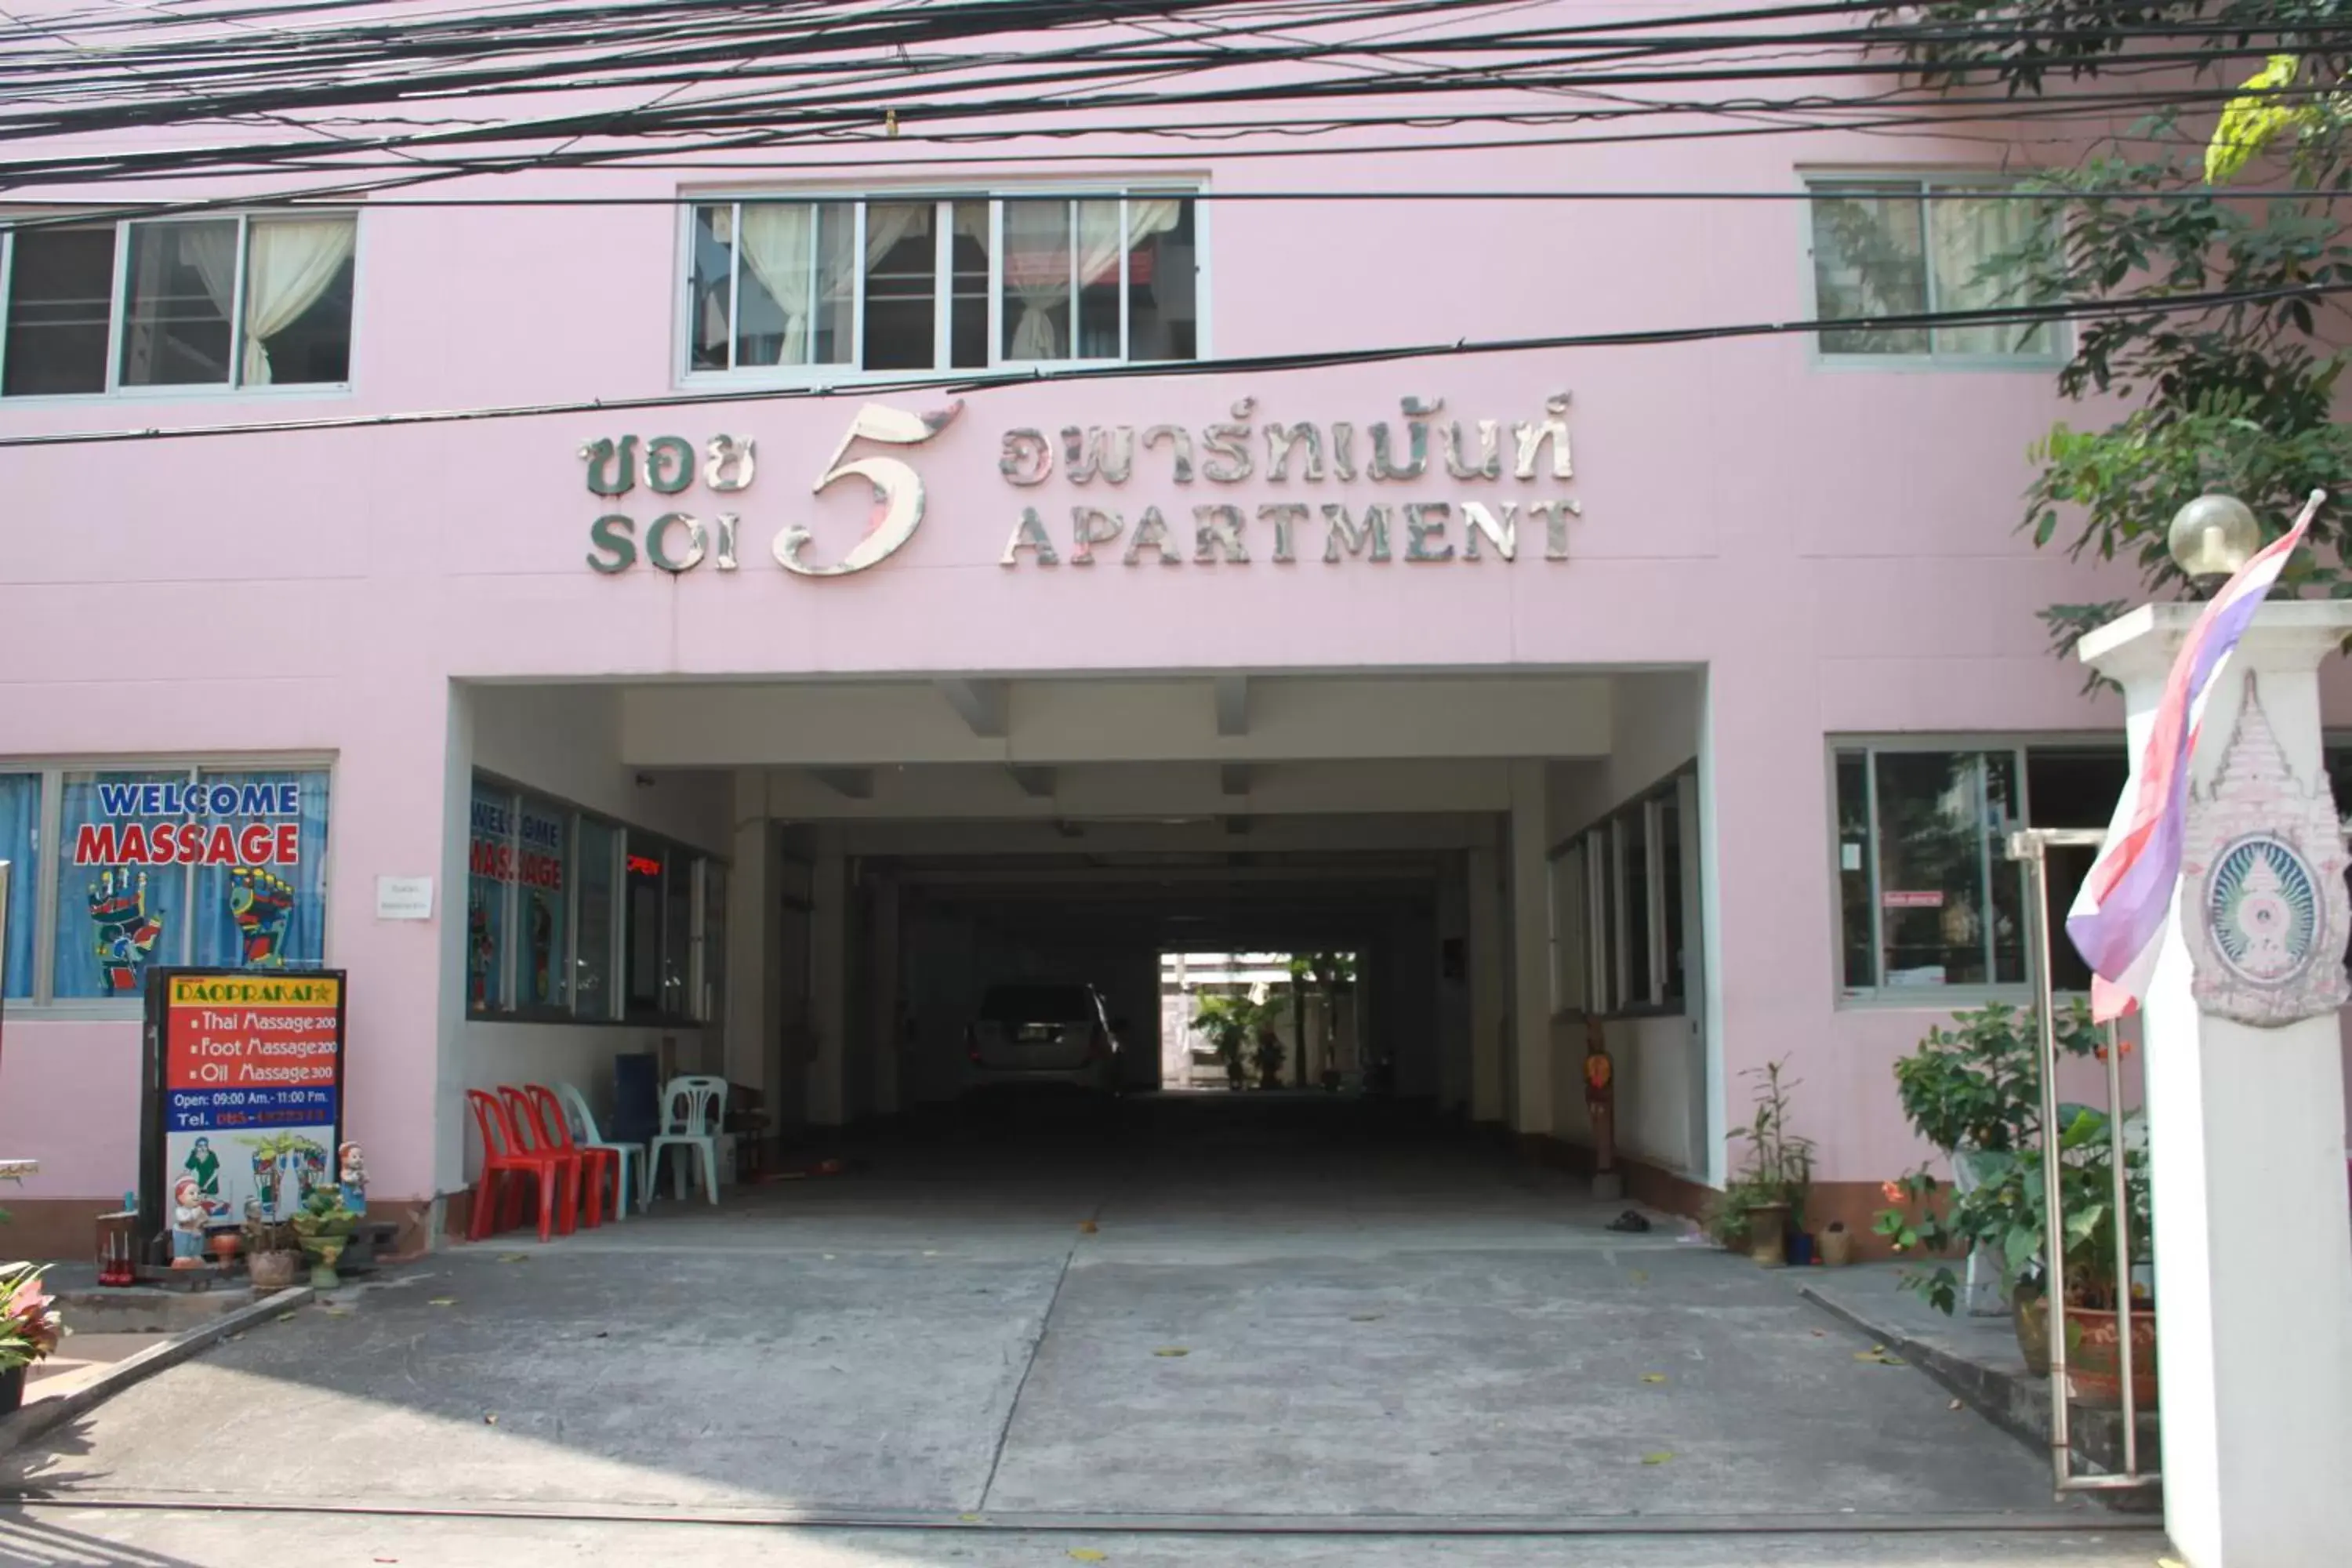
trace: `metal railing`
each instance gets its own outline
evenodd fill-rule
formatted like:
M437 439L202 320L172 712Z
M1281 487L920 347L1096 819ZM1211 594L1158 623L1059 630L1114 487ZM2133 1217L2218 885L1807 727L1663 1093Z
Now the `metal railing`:
M2006 843L2007 858L2025 865L2029 879L2028 908L2039 1034L2038 1045L2045 1214L2044 1307L2050 1348L2051 1454L2054 1489L2058 1493L2136 1489L2161 1482L2160 1473L2139 1471L2132 1322L2130 1215L2122 1098L2120 1039L2110 1022L2105 1056L2117 1297L2116 1307L2121 1394L2123 1469L2116 1474L2073 1475L2071 1410L2068 1395L2064 1266L2065 1247L2062 1194L2062 1143L2056 1081L2058 1064L2047 908L2046 851L2053 847L2100 848L2107 838L2105 830L2028 829L2011 833Z

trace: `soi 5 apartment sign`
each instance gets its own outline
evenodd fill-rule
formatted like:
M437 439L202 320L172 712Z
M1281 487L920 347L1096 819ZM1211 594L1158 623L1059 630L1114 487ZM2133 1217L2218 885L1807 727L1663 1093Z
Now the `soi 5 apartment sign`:
M1559 492L1573 476L1565 393L1549 398L1538 419L1438 422L1442 399L1402 398L1400 421L1255 424L1255 399L1233 405L1231 420L1193 431L1177 425L1064 427L1055 440L1034 426L1003 432L998 473L1017 492L1000 562L1004 567L1087 565L1114 553L1123 566L1297 562L1304 550L1333 564L1349 559L1435 563L1517 558L1522 527L1539 531L1544 560L1568 559L1570 521L1582 515L1579 500ZM662 510L607 511L590 524L588 566L615 575L643 564L675 576L702 567L736 572L759 458L753 439L719 434L699 448L682 436L601 437L578 448L588 490L609 506L644 488ZM863 405L810 486L814 494L859 478L871 486L872 504L864 535L827 564L806 525L785 520L769 547L775 563L799 577L840 577L877 566L912 539L926 514L926 487L916 462L895 455L848 456L860 441L886 447L919 447L945 431L962 411L962 403L921 415L875 403ZM1406 494L1440 471L1455 488L1442 499ZM687 509L686 495L698 481L714 500L708 515ZM1280 487L1273 497L1248 495L1255 486Z

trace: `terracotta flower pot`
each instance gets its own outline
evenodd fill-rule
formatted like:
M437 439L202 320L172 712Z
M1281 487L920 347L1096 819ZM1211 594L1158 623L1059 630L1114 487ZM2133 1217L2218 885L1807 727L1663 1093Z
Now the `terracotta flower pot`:
M225 1269L231 1265L241 1250L241 1237L233 1231L215 1232L208 1240L207 1246L216 1263Z
M1824 1267L1845 1267L1853 1262L1853 1234L1842 1225L1834 1223L1818 1237L1821 1261Z
M2121 1405L2120 1339L2116 1312L2072 1307L2065 1310L2068 1394L2078 1403L2095 1408L2119 1408ZM2135 1409L2145 1411L2158 1408L2157 1325L2153 1310L2135 1310L2130 1314Z
M10 1414L21 1407L27 1372L26 1365L21 1364L0 1371L0 1415Z
M1790 1210L1787 1204L1776 1203L1749 1207L1744 1211L1750 1258L1761 1267L1777 1268L1787 1264L1787 1224Z
M295 1250L252 1253L248 1259L249 1273L255 1290L267 1293L286 1289L293 1285L302 1262L302 1255Z

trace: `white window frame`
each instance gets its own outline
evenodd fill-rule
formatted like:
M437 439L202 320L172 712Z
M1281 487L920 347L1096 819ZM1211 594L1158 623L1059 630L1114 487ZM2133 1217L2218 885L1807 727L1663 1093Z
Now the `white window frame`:
M0 760L0 773L36 774L42 780L35 841L36 862L32 989L27 995L1 1002L11 1016L37 1019L110 1019L142 1017L144 1005L141 997L56 997L54 969L58 931L58 900L66 873L62 846L62 804L66 774L181 772L192 779L202 772L324 772L328 776L328 826L331 858L321 870L321 963L332 967L335 950L332 847L339 786L333 753L278 752L47 757L37 760ZM193 962L194 928L182 921L177 959L153 959L150 964L173 966ZM184 877L192 904L194 866L171 868Z
M114 236L104 388L95 392L32 394L0 396L0 406L80 404L104 399L151 401L325 397L351 395L358 377L361 279L361 228L357 209L301 207L121 218L109 223L63 223L57 226L80 228L112 227ZM246 384L242 370L243 321L252 222L278 218L346 218L354 225L352 321L347 353L347 375L343 381ZM121 381L122 342L127 325L131 230L134 226L228 221L237 222L236 267L229 326L235 378L221 384L131 385ZM5 322L13 297L16 234L0 231L0 377L5 377L7 340ZM6 215L12 218L53 216L43 212L20 211Z
M1888 986L1884 984L1883 903L1876 759L1881 754L1972 752L2012 754L2016 784L2016 826L2032 826L2033 820L2028 755L2033 750L2123 749L2114 733L2061 731L2049 733L1939 734L1838 734L1828 736L1824 757L1827 794L1825 826L1830 855L1831 978L1839 1008L1955 1011L1998 1001L2018 1005L2032 999L2032 953L2027 952L2026 978L2018 982L1941 986ZM1864 753L1864 786L1870 837L1865 867L1873 917L1871 985L1846 984L1837 766L1841 753ZM2032 942L2032 924L2039 919L2021 888L2020 906L2028 918L2027 942ZM1990 868L2008 863L1997 859L1988 839L1985 851Z
M1813 198L1843 189L1860 194L1897 195L1906 185L1921 203L1926 310L1938 310L1933 264L1925 252L1928 233L1925 206L1927 192L1939 189L1997 188L2016 184L2016 179L1983 171L1954 172L1891 166L1806 168L1799 170L1800 188L1805 192L1802 269L1808 320L1822 320ZM1959 353L1936 350L1934 328L1928 329L1928 348L1903 353L1865 353L1823 350L1819 331L1805 334L1813 367L1827 370L2046 372L2065 364L2073 354L2071 322L2054 319L2051 323L2051 348L2043 353L2007 354Z
M1665 914L1667 900L1683 900L1680 882L1669 889L1664 873L1663 815L1691 769L1686 767L1616 806L1550 850L1554 888L1573 889L1572 934L1555 910L1555 1010L1568 1005L1606 1017L1685 1015L1690 1008L1689 996L1673 997L1669 984ZM1648 891L1642 931L1628 933L1630 818L1639 812L1644 831L1639 872ZM1645 994L1631 996L1631 941L1640 941L1648 958ZM1560 949L1564 937L1571 937L1581 958L1578 984L1569 981ZM1690 825L1677 821L1685 856L1692 854ZM1685 907L1685 944L1693 911Z
M730 187L687 194L681 199L672 314L674 381L681 388L741 385L839 387L1013 374L1048 375L1123 363L1188 365L1210 360L1210 203L1202 182L1180 180L940 190L938 186L896 193L886 188L757 190ZM1003 207L1006 201L1062 199L1072 204L1073 339L1076 335L1076 202L1118 199L1121 205L1122 242L1126 240L1130 202L1140 197L1192 201L1194 240L1194 356L1185 361L1130 361L1124 355L1130 329L1129 289L1120 288L1120 356L1042 361L1006 359L1003 354ZM853 343L847 363L697 369L693 363L692 292L695 226L700 208L734 205L730 276L730 354L732 358L740 268L740 207L759 203L850 204L854 210ZM923 204L934 205L935 271L934 365L929 368L871 371L862 368L866 290L866 233L867 205ZM989 206L988 360L985 366L951 366L953 209L959 204L985 201Z

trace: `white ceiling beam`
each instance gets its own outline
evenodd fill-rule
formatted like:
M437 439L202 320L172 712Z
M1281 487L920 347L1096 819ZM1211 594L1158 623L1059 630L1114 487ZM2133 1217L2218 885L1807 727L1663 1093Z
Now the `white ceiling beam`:
M1247 676L1225 675L1216 677L1213 683L1216 723L1216 732L1220 738L1238 738L1247 735L1249 729L1249 684Z
M937 682L938 690L975 737L982 739L1003 739L1007 735L1009 717L1009 683L1003 680L975 679L947 679Z

